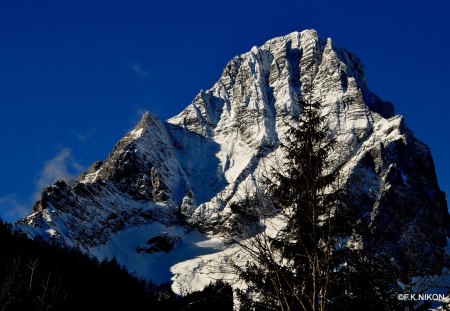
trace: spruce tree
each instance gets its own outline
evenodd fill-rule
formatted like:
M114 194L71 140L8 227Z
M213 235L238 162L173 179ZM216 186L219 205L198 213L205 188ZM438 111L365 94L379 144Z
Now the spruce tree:
M286 134L286 141L280 145L285 154L285 170L274 171L275 181L268 183L268 190L275 203L275 206L284 211L287 216L287 224L272 241L273 250L279 251L282 258L286 261L287 269L291 275L288 279L292 280L287 285L287 290L293 291L292 309L323 310L329 295L333 273L342 262L338 261L339 246L350 233L349 217L344 198L345 190L342 185L336 185L341 167L328 158L335 144L334 140L329 138L329 129L324 125L325 117L320 115L320 106L318 102L299 100L301 113L294 125L290 126Z
M366 302L373 301L375 310L395 310L401 307L401 303L394 299L392 295L395 290L395 278L384 261L362 249L351 249L349 242L356 232L361 232L361 223L354 209L350 208L348 192L344 184L340 182L341 165L329 156L337 144L325 123L325 116L321 115L320 103L302 99L298 101L300 114L290 120L281 148L283 155L281 162L271 166L261 185L251 199L244 200L240 207L234 206L234 210L239 212L236 219L242 234L239 239L233 238L251 257L245 267L235 265L240 277L249 287L238 292L242 310L311 310L316 311L350 309L361 308ZM269 217L268 205L284 219L284 225L274 237L264 234L264 221L255 221L255 211L263 211L262 218Z
M257 263L249 263L238 271L249 287L245 293L241 292L242 306L252 308L292 310L323 310L323 304L319 302L327 300L331 283L331 274L339 263L335 258L339 240L348 234L350 229L343 199L344 189L335 185L339 173L340 167L330 160L329 155L336 141L329 138L328 128L324 125L325 117L320 115L320 103L302 100L298 102L301 113L287 124L288 128L281 146L284 155L281 163L271 167L270 172L263 180L264 195L270 197L274 209L284 216L285 225L275 237L258 236L256 246L258 251L253 254ZM257 208L257 203L239 210L249 210ZM253 200L261 202L261 194L257 194ZM247 250L256 245L251 245Z

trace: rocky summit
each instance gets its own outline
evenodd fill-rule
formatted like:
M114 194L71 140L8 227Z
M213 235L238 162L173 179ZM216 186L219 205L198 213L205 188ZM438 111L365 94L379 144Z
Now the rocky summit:
M332 135L339 145L330 156L343 165L342 177L363 223L371 232L380 250L388 252L393 260L404 264L409 240L418 241L422 257L416 264L423 273L437 273L442 269L447 255L445 248L450 231L450 223L445 194L439 188L429 147L415 137L402 116L396 115L392 104L382 100L368 88L361 60L349 51L339 48L329 39L321 39L315 30L305 30L269 40L264 44L232 59L226 66L219 80L208 90L200 92L186 109L164 122L146 112L137 126L120 140L106 160L96 162L75 181L58 181L44 189L31 215L17 222L16 228L33 237L40 237L63 246L75 247L100 259L114 257L132 272L142 277L160 282L174 280L174 288L178 293L199 289L209 283L205 267L209 259L223 257L226 252L221 245L221 234L229 228L233 214L230 204L242 199L253 189L267 161L282 156L279 146L285 132L287 119L298 112L297 98L301 97L320 102L322 111Z

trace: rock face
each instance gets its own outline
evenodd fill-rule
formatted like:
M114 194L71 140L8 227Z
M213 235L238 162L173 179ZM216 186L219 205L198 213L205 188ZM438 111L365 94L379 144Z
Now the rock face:
M176 158L174 145L163 124L150 114L146 113L134 130L129 133L117 144L107 160L95 162L72 186L61 180L44 189L40 199L35 205L31 216L18 222L18 227L33 236L41 235L63 245L74 246L84 250L97 245L106 243L114 233L131 227L144 225L157 221L164 224L170 224L176 219L176 215L185 193L191 193L185 174Z
M330 39L322 40L314 30L306 30L270 40L260 47L253 47L249 52L233 58L226 66L219 80L209 90L200 92L186 109L165 123L146 113L136 128L119 141L107 160L97 162L72 185L61 180L43 190L42 196L33 209L33 214L17 223L17 228L33 237L38 236L66 245L75 246L89 253L93 248L110 243L116 234L134 228L159 223L169 226L179 224L180 216L191 225L214 234L228 229L228 221L232 213L230 205L251 190L266 161L279 154L279 145L285 131L285 121L290 115L299 113L296 99L301 96L319 101L328 124L340 147L331 156L344 163L343 176L355 200L355 205L380 249L389 252L400 265L408 263L406 247L412 238L422 241L421 251L424 255L419 264L421 271L428 272L441 270L445 255L446 238L449 234L450 223L445 195L439 188L429 147L417 139L407 127L403 118L395 115L392 104L383 101L368 89L361 61L349 51L336 47ZM144 245L148 237L139 243Z

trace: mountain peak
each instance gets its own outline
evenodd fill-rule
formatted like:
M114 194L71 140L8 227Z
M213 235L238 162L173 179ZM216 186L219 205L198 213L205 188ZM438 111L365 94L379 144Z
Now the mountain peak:
M135 139L139 138L143 133L148 131L152 128L157 127L160 123L160 122L156 115L153 115L147 111L145 112L144 112L140 120L133 130L128 133L128 136Z
M153 117L157 117L152 115L151 115L149 111L145 111L142 116L137 126L139 127L142 124L148 124L148 123L151 119Z
M433 161L429 150L395 117L392 104L383 101L368 88L361 60L352 53L335 45L330 39L323 39L312 29L272 39L246 53L236 56L229 62L216 83L208 90L200 92L184 110L164 123L146 111L135 128L119 141L106 161L96 162L75 185L56 184L46 192L45 202L36 209L36 213L16 225L31 237L58 238L62 245L75 246L100 258L116 256L129 270L155 262L159 255L135 253L136 247L142 248L151 236L160 234L170 226L178 226L182 222L215 234L233 229L233 203L252 193L268 164L283 160L283 154L279 147L285 138L286 126L292 115L299 113L298 98L310 98L319 102L330 133L340 145L330 156L343 165L342 182L354 198L354 208L361 217L361 222L376 230L385 230L372 238L392 248L387 250L396 261L407 246L408 235L400 229L417 223L417 234L423 240L430 240L431 246L424 251L426 262L419 263L424 270L439 266L449 224L440 220L448 218L447 203L436 182ZM206 284L210 281L195 282L196 278L207 278L208 273L200 271L204 266L193 259L174 279L179 284L192 277L191 291L199 284ZM423 219L435 220L436 226L427 226ZM124 253L114 247L121 243L128 252ZM166 259L177 260L168 253ZM151 274L140 275L152 279Z

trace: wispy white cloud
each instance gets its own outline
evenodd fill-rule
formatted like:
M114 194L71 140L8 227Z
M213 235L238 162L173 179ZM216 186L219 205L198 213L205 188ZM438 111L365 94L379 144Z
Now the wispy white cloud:
M45 162L41 171L39 172L38 177L35 182L35 189L33 194L28 198L23 198L19 199L16 194L12 194L0 197L0 214L5 221L14 222L21 218L30 214L34 204L40 197L42 190L56 181L62 179L67 181L75 179L83 169L83 167L74 157L70 149L68 148L61 148L54 157Z
M77 138L81 143L85 143L88 140L95 134L95 130L83 131L81 131L71 130L70 133L73 137Z
M36 188L39 192L45 187L52 184L56 181L61 179L66 180L70 180L75 179L82 170L83 166L76 161L72 154L71 150L68 148L62 148L55 157L45 162L44 166L36 182Z
M137 63L132 63L131 65L131 69L139 76L142 78L148 77L149 75L149 74L148 70L144 69L141 64Z

